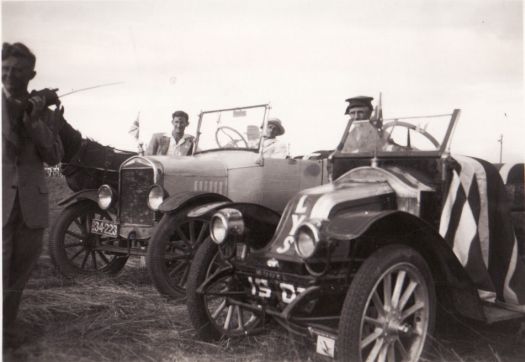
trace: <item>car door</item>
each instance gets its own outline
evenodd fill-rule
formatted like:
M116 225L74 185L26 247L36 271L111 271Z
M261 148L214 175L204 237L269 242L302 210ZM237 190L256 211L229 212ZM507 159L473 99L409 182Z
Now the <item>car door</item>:
M300 190L310 187L316 186L321 184L323 179L325 161L319 160L274 159L264 159L264 163L262 173L261 191L262 195L262 204L281 213L290 198Z

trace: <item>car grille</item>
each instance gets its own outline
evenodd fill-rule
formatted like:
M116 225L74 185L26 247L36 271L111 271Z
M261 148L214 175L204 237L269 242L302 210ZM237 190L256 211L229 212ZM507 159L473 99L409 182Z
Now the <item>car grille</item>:
M155 218L155 212L147 207L148 194L151 187L154 183L154 173L152 168L141 168L137 169L121 169L120 192L120 224L126 224L145 225L152 226Z

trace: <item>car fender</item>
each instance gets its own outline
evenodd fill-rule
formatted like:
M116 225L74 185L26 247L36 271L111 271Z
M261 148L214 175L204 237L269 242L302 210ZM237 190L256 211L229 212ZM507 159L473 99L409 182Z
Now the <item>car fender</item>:
M194 206L202 206L202 205L214 202L231 202L231 200L225 196L217 193L213 193L202 191L193 191L191 192L185 192L177 193L169 197L163 201L158 210L163 213L172 213L184 207Z
M66 198L65 198L58 202L59 207L60 206L64 206L83 200L90 200L96 203L98 202L98 190L96 189L87 189L85 190L79 191Z
M217 202L215 207L209 209L206 213L209 216L222 209L227 208L233 208L238 210L242 213L245 220L261 221L277 225L279 222L281 215L277 212L265 206L253 203L239 202L233 202L219 203ZM194 213L198 210L195 209L189 212ZM200 214L204 214L204 212L200 212Z
M382 211L368 211L352 212L336 214L328 223L325 229L326 236L331 239L346 240L355 240L359 249L364 253L374 250L381 246L393 243L400 243L407 244L422 253L429 263L438 264L445 272L448 281L462 284L469 279L459 261L445 240L436 232L434 227L424 220L416 216L406 212L395 210L386 210Z
M476 319L483 319L483 314L477 292L466 272L450 247L432 225L417 216L402 211L392 210L372 212L353 212L336 214L326 225L325 234L328 238L340 240L348 240L355 243L356 257L363 258L379 248L391 244L402 244L410 246L416 250L424 257L432 271L436 284L448 289L451 300L449 300L460 313Z
M243 235L244 240L248 242L253 248L258 249L266 245L273 235L280 221L281 215L275 211L262 205L252 203L234 202L222 202L218 201L195 207L188 212L188 217L198 217L203 216L206 218L211 218L216 213L223 209L232 208L241 212L246 231Z

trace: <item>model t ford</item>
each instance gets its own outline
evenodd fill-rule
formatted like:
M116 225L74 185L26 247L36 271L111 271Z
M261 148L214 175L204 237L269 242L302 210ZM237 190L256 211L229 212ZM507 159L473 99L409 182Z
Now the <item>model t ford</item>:
M161 293L176 296L183 292L193 253L209 233L206 211L218 205L233 201L248 202L281 213L286 203L297 191L327 182L326 160L278 159L265 157L262 142L267 124L269 104L200 112L193 155L181 157L165 156L138 156L130 158L121 164L117 184L105 184L97 189L81 190L62 202L66 207L52 230L50 240L50 252L60 271L66 275L97 273L113 274L121 270L130 255L146 256L147 266L155 285Z
M271 317L293 334L311 338L320 354L352 361L415 361L419 359L433 331L437 303L441 303L468 317L489 322L504 319L525 317L525 270L523 264L523 235L515 236L510 210L514 213L514 221L523 223L524 209L523 190L510 203L497 170L487 162L462 156L452 157L447 150L460 110L454 110L452 114L388 120L371 130L369 120L350 122L332 159L332 183L300 191L288 202L282 216L263 206L237 202L225 203L210 210L210 237L201 244L191 267L187 290L187 305L191 320L200 339L216 339L260 332ZM360 135L376 131L373 142L359 142ZM523 167L513 187L523 189Z

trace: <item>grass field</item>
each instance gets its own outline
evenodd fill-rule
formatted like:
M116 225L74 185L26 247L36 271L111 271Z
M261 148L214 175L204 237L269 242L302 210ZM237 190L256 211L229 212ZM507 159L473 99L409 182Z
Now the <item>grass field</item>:
M130 259L121 274L113 278L82 278L71 280L61 277L53 268L45 245L43 254L25 291L18 319L20 332L26 335L19 348L4 358L8 361L55 361L59 362L108 361L282 361L328 361L312 352L311 347L295 341L273 323L268 326L268 333L257 336L211 344L196 340L188 318L183 299L169 301L161 297L151 285L146 271L138 259ZM517 334L519 323L513 322L489 326L460 319L450 314L445 313L439 316L439 326L433 341L433 345L424 361L525 361L525 340ZM70 193L62 178L49 178L53 221L60 211L55 202Z

